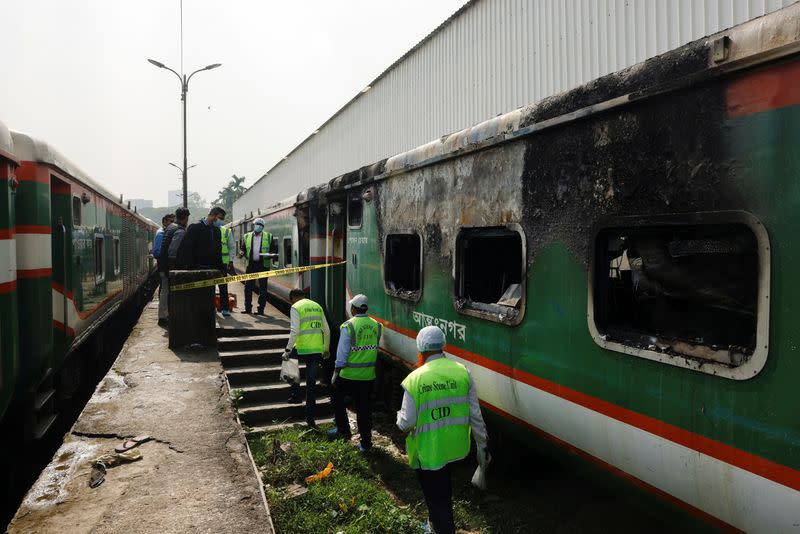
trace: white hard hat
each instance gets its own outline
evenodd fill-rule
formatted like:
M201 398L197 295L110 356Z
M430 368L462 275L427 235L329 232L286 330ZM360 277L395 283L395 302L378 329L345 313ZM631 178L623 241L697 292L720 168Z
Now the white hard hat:
M425 352L438 350L442 350L446 343L445 333L437 326L426 326L420 330L417 336L416 341L419 352Z
M368 304L368 299L365 295L361 294L356 294L350 301L350 306L357 308L365 308Z
M265 223L263 219L263 218L259 218L261 217L255 219L253 224L256 225L266 226L265 225Z

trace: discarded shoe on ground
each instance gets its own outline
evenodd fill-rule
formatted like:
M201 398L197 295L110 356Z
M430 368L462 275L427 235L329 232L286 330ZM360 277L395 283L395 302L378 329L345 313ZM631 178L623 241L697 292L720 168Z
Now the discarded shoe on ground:
M89 482L90 488L96 488L104 482L107 469L117 466L123 463L128 463L140 460L143 458L141 451L135 450L130 450L123 452L113 452L105 454L94 460L92 464L92 470Z

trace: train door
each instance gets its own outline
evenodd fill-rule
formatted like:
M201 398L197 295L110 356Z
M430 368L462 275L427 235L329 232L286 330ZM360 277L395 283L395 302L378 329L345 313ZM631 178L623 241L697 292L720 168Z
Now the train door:
M339 198L328 203L327 208L326 250L326 263L334 263L343 261L346 256L347 220L347 209L345 199ZM346 285L346 270L340 267L325 268L325 303L330 316L331 328L337 331L339 327L347 318L346 302L347 298Z
M55 177L51 177L51 211L52 231L51 248L53 295L52 305L54 330L53 335L55 363L56 367L60 367L64 356L70 343L74 329L69 313L71 304L69 300L71 273L72 228L73 224L73 199L70 185Z
M306 206L295 209L295 218L296 224L293 233L293 242L295 245L295 266L306 266L310 265L310 231L309 208ZM311 272L305 272L300 277L300 283L299 287L305 291L309 290L311 283Z

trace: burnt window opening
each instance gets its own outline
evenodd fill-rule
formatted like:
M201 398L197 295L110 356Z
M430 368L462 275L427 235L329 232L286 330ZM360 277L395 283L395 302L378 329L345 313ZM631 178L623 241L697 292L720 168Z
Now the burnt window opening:
M283 240L283 247L284 267L292 267L292 237L285 237Z
M348 209L347 213L348 219L348 226L351 227L357 228L361 227L363 218L363 200L359 194L351 194L348 198Z
M726 364L735 367L748 360L756 346L759 276L758 239L746 224L721 224L642 227L604 230L599 233L596 242L593 296L595 325L601 338L635 348Z
M96 235L94 241L94 256L95 276L95 280L97 283L102 282L105 278L104 251L104 237Z
M387 292L391 295L403 298L417 299L421 292L421 240L419 234L391 234L386 236L385 263L385 283Z
M519 316L523 295L523 282L524 259L522 236L517 232L503 228L465 229L459 233L456 244L457 265L456 270L456 305L459 310L474 310L489 318L505 321L512 321Z
M80 197L74 196L72 199L72 216L73 226L80 226L82 218L82 202Z

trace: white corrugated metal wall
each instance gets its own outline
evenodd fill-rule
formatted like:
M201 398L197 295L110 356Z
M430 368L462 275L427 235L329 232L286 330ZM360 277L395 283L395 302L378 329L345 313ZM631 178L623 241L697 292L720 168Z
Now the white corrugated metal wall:
M795 0L477 0L425 40L402 61L381 75L367 93L363 93L254 185L234 206L234 218L239 218L341 174L423 144L444 135L632 65L702 37L792 4Z

